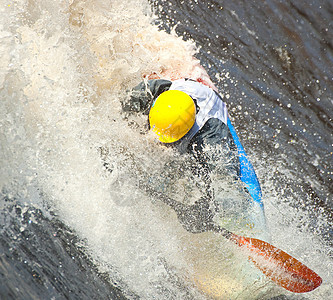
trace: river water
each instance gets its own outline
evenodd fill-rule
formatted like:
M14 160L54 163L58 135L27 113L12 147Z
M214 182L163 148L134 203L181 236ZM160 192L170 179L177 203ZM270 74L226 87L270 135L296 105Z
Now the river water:
M191 271L185 252L184 241L194 238L183 232L176 218L155 199L150 199L136 184L173 155L171 150L151 146L151 137L141 132L146 120L141 118L126 120L121 113L120 101L126 96L126 91L140 82L143 75L175 70L182 74L190 74L195 66L192 56L198 58L225 99L233 122L257 172L262 188L268 228L271 234L271 243L291 254L317 272L324 279L321 287L308 294L296 295L277 288L260 277L261 284L252 286L249 277L261 276L252 271L243 277L244 286L224 298L229 299L330 299L333 293L332 260L333 234L332 163L333 67L332 36L333 1L210 1L150 1L144 0L74 1L2 1L0 9L0 85L1 101L0 162L1 214L0 299L210 299L186 278ZM225 268L226 274L239 266L233 262ZM237 257L237 250L223 246Z

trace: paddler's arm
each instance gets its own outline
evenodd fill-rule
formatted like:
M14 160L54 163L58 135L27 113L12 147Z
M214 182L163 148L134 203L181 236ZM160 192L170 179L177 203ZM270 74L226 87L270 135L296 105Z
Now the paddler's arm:
M154 100L163 92L169 89L172 83L171 81L162 79L153 79L146 82L141 82L140 84L133 88L129 95L122 103L123 111L130 113L142 113L148 115L149 111Z
M140 187L151 195L156 197L167 205L175 211L177 215L178 219L182 225L188 232L195 233L199 233L209 231L214 231L214 224L213 220L214 214L211 209L209 199L201 198L192 205L186 205L179 201L175 200L162 191L157 191L144 181L139 182Z

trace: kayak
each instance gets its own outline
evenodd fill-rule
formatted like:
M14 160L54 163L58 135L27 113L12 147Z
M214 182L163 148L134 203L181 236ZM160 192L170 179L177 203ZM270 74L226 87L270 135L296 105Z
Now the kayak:
M193 270L192 279L201 292L215 299L250 299L254 294L263 298L267 295L268 289L270 295L274 294L274 284L249 261L247 255L245 254L223 237L213 233L202 233L198 235L190 235L183 239L183 243L188 263L193 266ZM228 127L238 150L238 156L240 164L240 180L243 184L250 195L246 197L251 209L246 208L246 211L238 211L239 215L233 214L231 218L224 216L218 221L218 225L228 229L233 232L262 239L266 241L270 239L270 234L267 227L261 188L254 169L229 118L228 119ZM227 202L229 197L234 202L239 200L243 196L234 192L239 188L236 184L231 182L230 190L231 196L228 196L228 189L224 188L221 197L221 201ZM236 194L236 198L232 197Z
M270 298L274 293L275 285L249 261L247 256L228 241L223 238L211 233L204 233L199 236L191 235L189 243L189 248L187 256L194 269L192 278L198 288L205 294L215 299L250 299L254 294L263 299L269 290ZM271 238L267 227L261 189L259 182L253 167L247 155L229 118L228 119L228 127L235 143L237 147L240 166L240 178L251 197L246 197L253 209L247 211L247 222L237 222L237 217L228 222L222 218L219 225L225 227L234 232L240 233L249 236L253 236L267 241ZM226 194L225 197L222 201L226 201Z

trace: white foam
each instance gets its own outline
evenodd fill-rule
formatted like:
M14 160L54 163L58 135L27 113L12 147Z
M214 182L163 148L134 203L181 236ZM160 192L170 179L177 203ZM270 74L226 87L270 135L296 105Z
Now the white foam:
M197 299L203 297L192 285L192 280L187 279L198 269L206 273L205 260L210 261L208 265L221 264L215 272L242 270L240 284L235 274L235 285L223 287L227 296L229 292L239 295L239 288L243 298L254 293L264 294L266 282L260 274L245 262L246 268L242 269L243 263L235 267L229 260L222 264L222 258L226 255L238 255L230 245L221 238L210 234L192 241L192 235L185 232L170 209L148 197L137 188L137 182L152 171L161 168L166 161L176 158L171 150L157 146L150 135L141 135L137 129L129 126L120 113L120 100L124 95L125 91L141 81L143 76L154 72L171 77L176 75L169 71L176 69L180 75L191 74L202 74L196 61L192 58L195 51L193 43L183 41L178 37L161 32L151 24L153 17L148 4L145 0L111 1L18 1L1 8L0 79L1 149L0 159L1 171L0 188L7 190L23 199L39 203L40 193L49 201L61 220L73 228L88 245L88 250L101 270L109 272L113 281L122 283L143 298L183 298L187 292ZM223 250L219 255L212 251L197 253L199 260L194 260L190 253L206 244L220 245ZM112 174L104 169L100 151L101 147L109 150L108 157L114 170ZM134 121L141 125L146 122L145 117L137 117ZM226 284L223 276L213 282ZM258 285L253 286L253 275ZM210 271L211 278L216 273Z

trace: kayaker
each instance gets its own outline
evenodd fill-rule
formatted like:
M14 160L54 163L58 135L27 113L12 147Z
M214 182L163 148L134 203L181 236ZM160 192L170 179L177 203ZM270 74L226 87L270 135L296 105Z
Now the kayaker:
M218 232L237 245L244 248L255 254L249 256L256 266L275 282L290 291L301 293L311 291L320 285L322 280L317 274L283 251L257 238L247 238L238 235L242 225L248 226L255 233L269 239L269 235L266 228L260 187L254 170L248 159L228 116L226 105L217 91L199 82L188 79L181 79L173 81L158 79L154 79L143 82L134 88L130 96L123 104L123 110L132 113L142 113L148 115L149 126L163 144L170 145L182 153L187 152L195 162L195 166L192 170L206 185L206 195L202 197L193 204L189 205L171 198L166 193L160 192L156 196L175 210L181 223L186 230L193 233L208 231ZM235 223L242 219L237 229L237 234L232 233L225 225L221 219L216 220L215 216L220 213L219 208L219 203L224 202L228 193L223 191L222 195L223 199L216 199L212 186L214 182L214 175L222 170L219 166L219 159L226 158L227 163L222 165L232 177L244 183L242 189L247 191L246 205L236 212L231 219ZM189 247L191 255L195 252L194 258L195 264L194 280L200 289L215 297L224 297L229 281L228 275L224 278L224 270L221 264L226 258L215 259L216 251L209 251L201 244L198 249L195 242ZM153 189L149 189L150 181L140 186L155 195ZM231 200L236 203L235 209L242 201L238 196ZM208 253L213 253L214 258L210 261ZM197 260L201 253L205 253L202 259ZM214 187L219 187L222 183L218 181ZM221 268L216 270L216 263ZM232 206L227 209L232 210Z
M161 194L159 198L172 207L176 212L185 229L194 233L210 230L214 230L213 219L218 207L214 201L214 192L211 186L210 173L216 167L208 157L212 153L222 156L221 149L227 158L225 166L232 177L242 179L242 165L244 165L244 157L240 159L240 146L236 144L239 138L232 134L226 106L221 97L215 90L197 81L189 79L181 79L173 81L161 79L154 79L142 82L131 91L130 95L122 104L123 110L128 113L141 113L148 116L149 129L158 135L159 140L167 146L171 146L183 153L189 153L196 162L196 166L193 170L205 183L206 195L198 200L192 205L186 205L168 198ZM254 171L251 165L252 176L258 184Z

